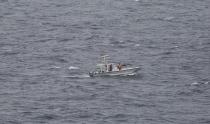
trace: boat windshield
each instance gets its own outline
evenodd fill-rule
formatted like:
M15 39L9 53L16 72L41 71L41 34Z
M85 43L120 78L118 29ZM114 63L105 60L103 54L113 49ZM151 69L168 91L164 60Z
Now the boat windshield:
M106 71L106 67L105 64L97 64L96 67L96 71L101 71L99 72Z

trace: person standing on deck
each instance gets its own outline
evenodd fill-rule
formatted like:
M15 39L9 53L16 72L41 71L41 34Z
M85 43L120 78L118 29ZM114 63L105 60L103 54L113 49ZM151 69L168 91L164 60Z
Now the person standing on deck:
M121 71L122 67L123 66L119 63L117 66L118 70Z
M112 71L113 69L113 67L111 63L109 66L109 71Z

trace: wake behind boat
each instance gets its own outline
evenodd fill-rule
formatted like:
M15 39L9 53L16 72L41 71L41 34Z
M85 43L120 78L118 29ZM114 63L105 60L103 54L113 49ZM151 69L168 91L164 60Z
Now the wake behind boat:
M123 76L130 75L134 75L141 69L138 67L129 67L129 65L123 64L121 64L109 63L107 60L108 55L103 55L105 56L101 56L101 63L100 63L96 65L96 69L94 71L90 72L89 71L89 75L90 77L105 76Z

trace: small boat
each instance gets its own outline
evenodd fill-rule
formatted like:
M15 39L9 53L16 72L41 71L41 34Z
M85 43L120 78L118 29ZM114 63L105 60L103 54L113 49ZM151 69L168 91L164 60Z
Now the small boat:
M129 67L129 65L123 64L121 64L109 63L107 60L108 55L103 55L105 56L101 56L101 63L100 63L96 65L96 69L94 71L90 72L89 71L89 76L91 77L106 76L121 76L134 75L141 69L138 67Z

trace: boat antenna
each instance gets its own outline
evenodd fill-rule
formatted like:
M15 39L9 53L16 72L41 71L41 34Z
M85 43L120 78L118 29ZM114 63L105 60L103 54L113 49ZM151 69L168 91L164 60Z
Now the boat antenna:
M102 62L103 64L107 64L107 57L110 57L107 55L103 55L101 56Z

